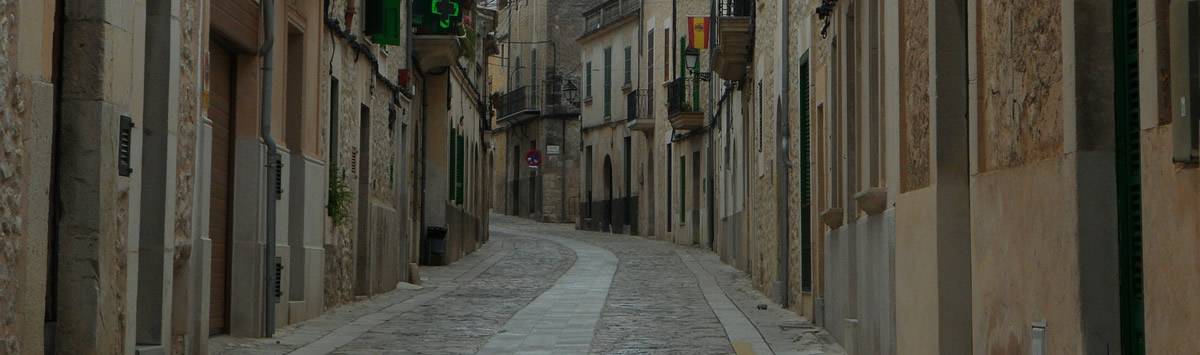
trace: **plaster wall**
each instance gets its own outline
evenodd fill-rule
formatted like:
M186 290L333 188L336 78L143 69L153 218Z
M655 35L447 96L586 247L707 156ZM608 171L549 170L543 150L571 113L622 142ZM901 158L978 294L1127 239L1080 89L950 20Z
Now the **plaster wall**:
M322 170L320 176L307 176L322 185L310 187L326 195L329 169L334 169L353 194L347 203L348 217L341 225L329 218L322 218L325 225L317 226L323 233L324 256L314 262L323 263L323 308L307 305L296 308L310 310L297 315L312 317L311 311L325 309L353 301L355 295L371 295L390 290L403 275L395 274L410 263L415 242L417 208L400 205L413 203L411 199L423 199L412 184L400 186L400 181L413 181L418 142L424 139L446 143L448 133L426 134L414 118L419 110L382 82L378 77L395 78L409 65L405 54L407 43L402 39L400 46L381 46L367 42L367 48L376 58L378 67L351 47L347 39L335 35L322 18L319 2L310 1L308 5L316 10L303 17L291 12L292 26L302 26L305 32L305 54L319 50L318 61L306 56L303 64L306 71L318 78L306 82L302 92L323 98L304 102L301 119L287 118L304 127L291 140L298 143L306 156L316 156ZM364 16L345 17L349 6L362 6L342 0L331 0L327 11L338 27L360 36ZM329 119L334 109L325 103L330 102L332 79L338 79L337 124ZM445 173L445 158L424 160L429 173ZM327 197L306 208L305 215L324 214ZM425 208L426 218L441 216L441 208ZM441 115L438 121L445 122L446 111L427 110ZM338 147L329 147L331 135L336 135ZM439 90L428 90L445 98L446 87ZM306 246L305 256L315 254L314 246ZM305 301L317 292L306 287ZM309 39L308 33L320 34L315 42ZM445 183L445 177L434 179L427 180ZM445 194L445 185L435 191ZM440 81L427 79L427 83L436 84ZM364 106L369 116L362 117ZM447 83L444 74L439 83ZM315 267L305 264L305 271ZM440 171L432 166L441 163ZM363 142L364 127L368 134ZM446 108L444 99L439 104Z
M1200 171L1193 167L1183 167L1172 163L1172 123L1142 131L1141 144L1142 151L1143 221L1143 269L1145 280L1145 325L1147 354L1188 352L1200 348L1200 341L1185 330L1200 327L1200 314L1194 300L1200 298L1200 244L1196 237L1200 235Z
M933 186L910 191L899 195L896 204L895 278L896 330L896 354L940 354L939 338L940 318L931 315L938 314L940 306L938 272L937 223L936 208L928 208L936 205L937 187Z
M1073 222L1078 218L1074 190L1075 163L1071 159L1061 158L1032 163L1025 166L974 175L971 181L972 221L973 338L977 340L973 345L973 353L1000 353L1021 352L1030 347L1031 337L1029 328L1034 321L1047 321L1047 353L1074 354L1082 353L1079 299L1081 290L1077 286L1080 273L1077 251L1079 246L1078 231Z

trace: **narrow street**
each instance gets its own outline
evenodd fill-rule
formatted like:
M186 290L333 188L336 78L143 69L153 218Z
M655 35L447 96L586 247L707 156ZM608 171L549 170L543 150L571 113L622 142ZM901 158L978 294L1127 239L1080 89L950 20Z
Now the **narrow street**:
M751 286L745 275L720 262L712 252L635 237L573 230L569 225L541 224L504 216L492 216L492 240L479 251L450 266L423 268L421 286L402 285L398 290L335 309L323 316L278 330L274 339L212 338L212 354L303 354L456 353L633 354L658 353L717 354L843 354L828 335L789 311L779 309ZM770 303L765 311L757 306Z

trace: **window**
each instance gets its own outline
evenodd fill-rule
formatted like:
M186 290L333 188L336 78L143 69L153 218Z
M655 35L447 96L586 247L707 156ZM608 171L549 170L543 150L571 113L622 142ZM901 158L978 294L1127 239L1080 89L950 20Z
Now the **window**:
M667 232L671 232L673 223L672 202L671 194L673 190L673 183L672 148L672 144L668 143L667 146L667 153L666 160L668 165L667 168L667 219L668 217L667 226Z
M655 52L654 31L652 28L648 33L648 38L646 43L648 44L647 67L647 84L646 95L651 106L647 111L653 119L655 111L653 104L655 99L654 94L654 89L653 80L654 76Z
M593 198L592 194L593 188L593 147L590 145L585 148L585 182L585 211L584 215L589 218L592 217L592 204Z
M592 63L587 61L585 70L586 74L586 80L585 99L590 100L592 96Z
M604 49L604 90L603 94L604 102L604 116L606 119L611 117L611 96L612 74L612 48L610 47Z
M515 64L513 68L514 73L513 78L513 82L515 85L515 87L521 87L521 70L522 64L521 57L518 55L515 60Z
M330 97L329 110L330 114L329 119L329 148L328 159L331 168L336 169L338 164L338 152L339 142L338 137L339 117L339 82L337 78L331 78Z
M632 48L628 46L624 50L625 59L624 64L624 84L629 85L632 80Z
M679 191L680 195L680 205L679 207L681 224L686 222L686 208L687 210L686 197L687 192L686 185L686 155L680 157L680 169L681 173L679 174L680 180L680 187Z
M632 144L631 137L624 137L623 144L624 152L624 164L623 168L624 172L625 194L626 197L632 197ZM625 200L626 204L624 211L624 220L626 224L632 225L632 199L628 198Z
M449 147L449 160L450 164L448 166L449 169L448 176L451 180L449 184L447 184L449 200L457 202L456 192L457 190L457 166L458 168L457 155L457 129L451 126L448 138Z
M664 81L670 80L671 64L672 56L663 55L664 67ZM668 27L666 30L666 36L663 37L664 43L664 50L671 51L671 45L670 40L671 36L671 32Z

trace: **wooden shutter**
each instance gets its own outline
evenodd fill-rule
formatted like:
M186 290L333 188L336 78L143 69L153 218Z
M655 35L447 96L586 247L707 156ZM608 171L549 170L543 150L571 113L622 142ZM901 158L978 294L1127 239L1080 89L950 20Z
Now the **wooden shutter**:
M1115 75L1116 171L1118 194L1118 230L1120 278L1120 302L1122 345L1124 354L1137 355L1145 354L1143 273L1142 266L1142 213L1140 165L1138 73L1137 0L1115 0L1114 5L1114 45Z

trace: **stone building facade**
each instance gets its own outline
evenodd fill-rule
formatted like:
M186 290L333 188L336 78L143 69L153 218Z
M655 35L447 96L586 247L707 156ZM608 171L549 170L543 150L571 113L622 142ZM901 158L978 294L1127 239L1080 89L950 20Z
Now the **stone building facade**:
M581 110L582 114L583 162L578 173L583 179L579 193L581 197L580 228L637 235L639 225L637 221L640 191L638 181L644 181L643 155L634 155L638 151L646 151L642 136L628 127L631 118L636 120L640 77L636 65L641 58L637 54L639 47L638 19L640 15L640 1L612 1L599 4L583 16L588 23L596 22L579 40L585 70L591 68L590 73L584 72L583 89L585 98ZM605 15L602 11L620 11L615 15L609 15L599 22L586 20Z
M455 242L442 262L451 262L487 240L485 198L490 158L481 93L486 90L483 50L459 56L472 46L450 36L454 55L432 58L412 54L431 37L410 34L408 6L400 8L397 44L379 46L365 31L365 18L379 12L358 1L209 1L201 0L76 2L23 0L0 3L0 144L0 341L0 353L204 354L210 334L269 338L277 327L318 316L328 308L392 289L401 281L418 281L416 267L425 236L429 166L441 165L441 177L460 176L462 202L454 207L446 195L436 201L440 212L453 217L441 225ZM438 79L455 90L452 96L426 95L422 83ZM459 155L428 155L428 141L458 149ZM262 4L271 4L273 23L267 28ZM278 146L279 160L269 158L269 141ZM455 144L448 137L451 124L461 137ZM470 34L491 31L468 22ZM440 119L440 131L427 133L433 119ZM446 108L441 116L431 115L430 105ZM268 43L273 60L264 63ZM267 216L272 198L275 215Z
M497 212L549 222L575 222L578 215L580 178L576 173L581 166L579 104L583 69L578 57L579 47L575 40L583 33L582 13L594 3L586 0L555 1L545 0L523 0L519 1L501 1L497 13L496 35L502 60L490 69L505 77L493 83L491 93L496 110L492 135L499 164L494 165L493 175L505 183L496 186L504 191L503 198L494 200L493 207ZM525 158L532 149L541 155L541 166L531 169Z

